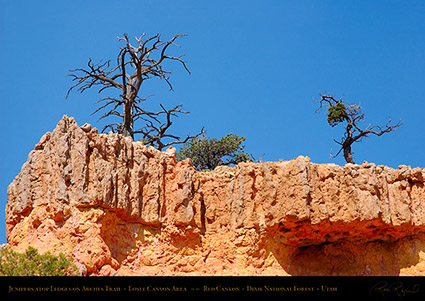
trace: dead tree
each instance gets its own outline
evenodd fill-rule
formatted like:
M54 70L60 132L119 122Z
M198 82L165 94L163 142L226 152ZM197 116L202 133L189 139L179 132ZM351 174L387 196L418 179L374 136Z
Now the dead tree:
M342 152L347 163L354 163L352 149L351 147L354 142L361 142L363 138L367 137L371 134L379 136L394 131L404 123L400 121L397 124L391 125L391 118L388 118L388 122L383 126L373 126L370 124L364 129L360 129L359 122L364 120L365 115L362 111L362 107L358 104L345 104L342 99L338 100L329 95L321 95L321 99L317 101L320 105L317 111L319 111L323 106L327 106L327 122L333 127L342 122L346 122L345 131L343 136L340 141L333 139L336 143L342 146L336 155L330 155L335 158Z
M171 56L166 53L171 45L178 46L174 41L186 35L176 35L166 42L162 40L159 34L146 39L146 34L135 38L138 43L134 46L130 43L127 33L117 39L125 43L116 57L117 67L111 68L111 60L94 64L90 58L86 69L81 68L72 70L70 75L76 83L69 89L66 98L75 87L81 93L90 88L98 86L98 93L110 88L117 89L120 93L119 98L107 97L99 99L96 103L103 104L91 114L94 114L106 108L107 112L101 116L99 120L109 116L117 116L123 120L119 123L111 123L105 126L103 131L109 128L126 136L134 137L135 132L144 134L147 142L153 145L155 140L156 145L161 148L169 144L162 144L157 140L166 137L178 140L178 136L164 134L172 123L168 121L167 126L162 127L155 137L148 137L154 128L154 122L159 122L157 116L164 114L176 116L176 113L187 113L176 108L167 112L161 104L162 111L155 112L147 111L142 105L151 95L144 98L139 97L142 83L146 80L153 78L159 78L165 80L171 90L173 90L170 80L171 72L166 70L163 64L167 61L177 61L190 74L182 55L178 56ZM134 131L134 122L139 119L144 120L149 132ZM175 141L174 144L183 142Z

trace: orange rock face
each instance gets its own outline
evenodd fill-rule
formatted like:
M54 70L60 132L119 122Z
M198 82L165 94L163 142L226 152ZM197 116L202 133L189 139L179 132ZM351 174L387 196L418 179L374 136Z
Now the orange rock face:
M289 161L258 163L242 163L234 167L219 167L210 172L196 172L189 159L177 163L174 147L162 152L117 134L100 134L88 124L80 128L72 118L64 116L52 133L46 133L30 154L20 173L9 186L6 213L7 238L9 246L21 252L30 244L42 252L63 253L74 257L76 264L90 275L387 275L425 275L425 169L402 166L397 169L366 163L358 165L313 164L305 156Z

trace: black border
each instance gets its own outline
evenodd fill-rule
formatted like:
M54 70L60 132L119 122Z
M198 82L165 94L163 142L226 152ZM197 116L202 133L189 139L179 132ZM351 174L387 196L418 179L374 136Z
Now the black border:
M228 277L214 276L203 277L193 276L176 277L172 276L159 276L157 277L0 277L0 293L6 300L18 297L65 296L106 296L110 297L123 295L136 298L147 297L173 296L177 297L192 296L209 296L213 297L222 296L274 296L289 299L303 297L323 297L327 298L356 297L375 299L399 299L404 298L425 300L425 277L279 277L246 277L232 276Z

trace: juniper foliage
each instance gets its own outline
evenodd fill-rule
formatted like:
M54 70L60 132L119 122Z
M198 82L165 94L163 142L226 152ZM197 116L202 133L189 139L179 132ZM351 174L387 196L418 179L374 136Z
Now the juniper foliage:
M19 253L9 248L5 247L0 249L0 276L74 276L78 275L78 268L72 263L72 259L66 257L62 252L58 256L52 255L49 251L45 254L39 254L36 248L29 246L24 253Z
M220 139L209 138L205 135L192 139L183 145L177 155L178 160L182 160L189 158L192 160L193 164L198 171L208 170L212 170L221 165L232 165L244 162L252 162L254 159L252 155L244 151L245 146L241 144L245 141L245 137L241 137L235 134L231 133Z

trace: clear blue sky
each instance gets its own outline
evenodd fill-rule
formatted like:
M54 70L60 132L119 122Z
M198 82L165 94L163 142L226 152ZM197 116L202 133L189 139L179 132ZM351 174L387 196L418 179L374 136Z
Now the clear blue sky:
M366 161L396 167L400 164L425 167L425 140L424 127L425 105L425 1L282 1L133 1L103 0L41 1L0 0L0 84L2 144L0 150L0 244L5 242L4 210L7 198L6 188L18 173L28 154L46 131L51 131L64 114L75 117L79 125L88 122L101 129L105 122L97 122L99 115L91 117L98 95L94 92L82 94L74 93L65 101L66 93L72 82L67 70L86 66L89 56L95 61L102 59L115 60L119 45L116 37L126 32L131 36L161 33L165 40L176 34L189 34L179 41L181 49L174 48L175 54L184 53L191 75L184 72L180 66L171 64L174 92L169 92L166 83L159 81L149 83L143 93L156 95L150 101L170 106L181 104L192 114L179 117L173 124L175 134L195 133L204 125L210 137L218 138L232 132L246 137L246 150L258 158L263 155L263 161L289 160L300 155L308 155L314 162L344 164L343 158L329 158L331 148L336 152L337 146L331 138L341 138L343 127L331 128L326 122L325 112L315 113L318 104L312 100L326 91L349 102L360 102L366 114L366 122L384 124L389 115L395 121L402 119L405 123L397 132L378 137L373 136L353 146L356 163Z

